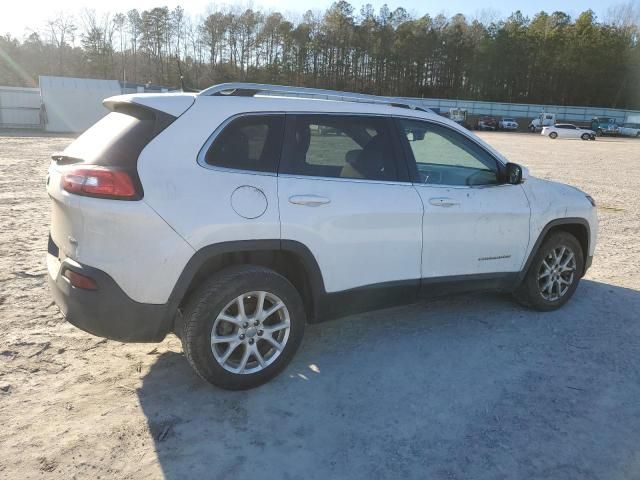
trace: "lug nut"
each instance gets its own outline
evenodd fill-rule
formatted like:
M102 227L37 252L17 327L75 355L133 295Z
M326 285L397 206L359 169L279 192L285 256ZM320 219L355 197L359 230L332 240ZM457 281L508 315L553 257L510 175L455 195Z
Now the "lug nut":
M251 345L254 343L254 340L251 338L248 343Z
M255 320L254 325L255 326L259 326L260 323L259 320Z
M264 330L259 330L257 333L258 336L262 336L264 332L262 331Z
M246 329L246 327L247 329L249 325L248 322L244 322L242 326L242 327Z
M240 340L243 340L245 338L245 334L240 334L239 337Z

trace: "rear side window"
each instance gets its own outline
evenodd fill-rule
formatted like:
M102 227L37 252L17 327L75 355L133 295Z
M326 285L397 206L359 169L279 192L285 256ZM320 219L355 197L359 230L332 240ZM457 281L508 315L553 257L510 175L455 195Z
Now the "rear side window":
M327 114L321 115L299 115L288 115L285 151L280 171L284 173L309 176L390 181L399 180L398 175L397 157L393 147L394 143L387 120L380 117L336 115Z
M90 164L128 168L135 168L139 156L143 149L154 137L171 123L176 118L168 114L133 105L121 105L107 115L87 130L65 149L61 156L65 163L83 162Z
M284 132L284 115L252 115L240 117L230 122L213 140L204 157L206 164L218 167L261 172L276 172L281 152L282 140Z

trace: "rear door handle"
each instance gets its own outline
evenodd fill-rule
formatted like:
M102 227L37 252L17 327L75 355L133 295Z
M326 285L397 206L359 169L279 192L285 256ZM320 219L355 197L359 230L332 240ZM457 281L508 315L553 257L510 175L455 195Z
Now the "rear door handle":
M326 204L330 203L330 199L322 196L312 195L294 195L289 198L289 202L293 204L300 205L315 207Z
M432 198L428 200L431 205L442 207L449 207L459 205L459 204L460 203L453 199L449 198Z

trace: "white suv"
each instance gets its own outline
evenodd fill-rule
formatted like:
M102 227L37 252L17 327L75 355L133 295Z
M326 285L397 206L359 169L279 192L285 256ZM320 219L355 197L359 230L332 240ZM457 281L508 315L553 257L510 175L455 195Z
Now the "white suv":
M46 185L53 204L47 262L52 295L69 322L95 335L128 342L160 341L171 331L181 338L186 356L200 377L228 389L250 388L271 379L287 365L301 342L306 323L402 303L443 293L487 289L512 292L519 301L541 311L561 307L573 294L592 259L596 241L597 220L593 199L573 187L529 177L526 169L512 163L469 131L434 113L386 98L327 91L252 84L227 84L209 88L199 94L135 94L109 98L103 103L112 111L52 160Z

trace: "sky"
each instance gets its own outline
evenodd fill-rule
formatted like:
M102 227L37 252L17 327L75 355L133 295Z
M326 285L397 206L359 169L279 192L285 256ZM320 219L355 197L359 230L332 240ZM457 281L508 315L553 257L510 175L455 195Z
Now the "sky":
M296 0L242 0L237 2L229 1L213 3L209 0L188 0L188 2L171 0L110 0L106 2L102 0L28 0L24 1L3 0L0 15L0 34L8 33L20 39L32 31L44 31L47 19L55 17L61 11L76 15L84 9L94 10L99 14L106 12L125 12L133 7L142 10L165 5L172 8L180 4L187 13L195 17L202 15L218 6L235 5L272 10L277 10L294 18L310 8L322 10L330 6L333 0L316 0L307 3ZM433 15L444 13L449 16L462 13L471 18L486 16L493 17L505 17L513 11L520 9L526 15L531 16L541 10L551 11L562 10L574 16L590 8L602 19L610 7L624 2L624 0L575 0L569 1L537 0L533 1L477 0L455 0L439 1L417 0L353 0L349 2L359 11L361 4L370 3L377 9L386 2L391 9L402 7L417 16L427 13Z

